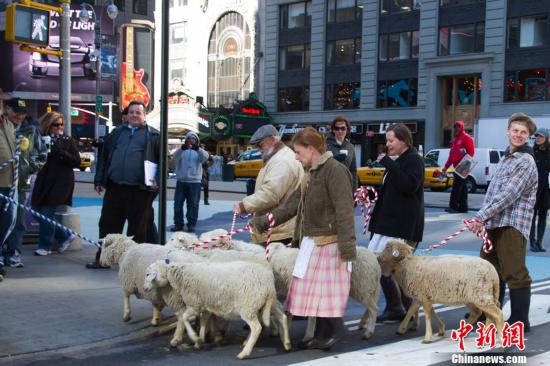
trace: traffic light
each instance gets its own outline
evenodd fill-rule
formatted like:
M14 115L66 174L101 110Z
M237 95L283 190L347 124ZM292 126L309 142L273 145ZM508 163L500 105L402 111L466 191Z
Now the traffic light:
M18 3L11 3L6 8L6 28L5 39L10 42L42 47L47 47L49 44L49 37L50 11L41 9L32 6L28 6Z

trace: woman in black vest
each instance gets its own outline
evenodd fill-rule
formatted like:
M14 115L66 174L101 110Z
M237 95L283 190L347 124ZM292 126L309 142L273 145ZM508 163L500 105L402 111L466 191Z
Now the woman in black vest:
M415 249L422 239L424 223L424 192L423 188L424 176L424 166L423 159L413 146L412 134L404 124L400 123L389 126L386 132L386 140L387 154L379 156L379 162L386 168L378 200L375 205L369 227L372 235L369 245L370 250L377 253L383 250L388 241L398 239L403 240ZM382 276L381 284L386 300L386 309L376 320L380 322L402 320L411 301L400 293L398 285L391 277ZM394 161L391 157L397 157Z
M538 185L536 202L534 208L534 212L530 235L530 247L532 252L547 252L542 243L546 225L547 212L550 206L549 176L550 170L550 144L549 140L550 132L547 128L540 128L535 132L536 141L534 148L534 155L538 172Z

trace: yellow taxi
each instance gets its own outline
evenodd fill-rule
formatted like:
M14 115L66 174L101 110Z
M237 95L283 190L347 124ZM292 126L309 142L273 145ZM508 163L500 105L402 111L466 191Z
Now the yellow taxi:
M94 160L94 156L93 153L85 152L80 152L80 165L79 167L80 171L84 171L91 166Z
M235 178L256 178L259 172L264 164L262 159L262 155L260 151L256 149L252 149L244 152L235 160L227 163L234 166Z
M429 188L433 191L443 191L452 186L453 182L452 168L448 170L446 175L443 173L442 168L438 166L436 162L430 159L424 159L425 172L424 183L424 188ZM377 186L381 185L385 169L383 165L377 162L369 164L365 167L359 167L357 173L360 185L368 185Z

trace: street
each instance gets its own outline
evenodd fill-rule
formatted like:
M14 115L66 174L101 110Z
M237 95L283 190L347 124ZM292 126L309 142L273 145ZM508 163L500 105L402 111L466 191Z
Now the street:
M258 364L269 365L295 364L306 365L445 365L450 364L452 354L459 352L458 344L450 338L451 331L457 328L466 311L465 307L436 305L436 310L446 325L446 335L429 344L421 344L425 327L421 316L419 330L400 336L395 334L398 324L378 324L373 337L367 341L361 339L358 323L364 311L363 306L350 299L346 312L345 321L348 331L344 339L328 352L297 350L296 345L303 335L307 321L294 320L291 327L292 352L284 353L279 338L270 338L265 329L248 361L240 361L235 358L248 331L242 330L242 321L233 321L225 344L219 347L207 343L201 351L194 351L189 344L170 349L169 343L173 330L169 326L175 319L170 309L163 310L163 320L159 329L148 326L152 307L145 301L131 298L133 317L127 324L122 321L122 298L116 270L91 271L84 268L84 263L92 259L95 249L87 243L83 243L83 250L45 257L32 257L33 246L25 246L24 254L25 269L11 269L4 283L0 304L4 314L0 336L0 364L21 365L129 365L133 364L164 365ZM528 355L529 365L550 365L550 347L547 340L550 335L550 259L547 253L528 253L527 263L532 278L531 331L525 338L526 351L518 353L515 346L511 348L510 355ZM231 206L243 194L212 192L210 206L201 204L198 231L202 232L218 228L229 229L231 222ZM440 208L426 208L426 224L420 251L436 243L462 227L462 220L472 215L448 214ZM97 223L101 206L101 198L96 195L90 183L78 183L75 192L74 206L81 218L82 233L93 239L97 239ZM443 247L433 251L432 255L451 254L477 255L482 242L469 232L464 232ZM362 234L362 219L356 210L356 226L357 245L366 246L369 238ZM477 352L474 342L475 331L466 340L466 352ZM171 224L173 202L169 200L167 222ZM426 201L445 201L426 192ZM509 301L505 300L505 320L509 313ZM384 300L382 295L379 304L379 313L383 310ZM238 234L235 238L245 240L249 234ZM544 246L549 247L550 239L547 235ZM245 224L238 220L237 227Z

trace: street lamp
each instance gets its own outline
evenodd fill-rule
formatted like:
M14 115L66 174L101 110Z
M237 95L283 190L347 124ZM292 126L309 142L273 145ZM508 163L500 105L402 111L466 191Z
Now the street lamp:
M85 2L81 4L81 9L79 15L80 22L86 23L90 20L90 12L94 23L94 52L96 59L96 71L95 75L96 85L95 91L96 99L95 115L94 138L96 141L99 137L99 114L102 110L102 101L100 97L101 62L101 54L100 50L101 46L101 15L99 20L97 17L94 7ZM114 21L118 14L118 7L110 0L106 10L110 19Z

